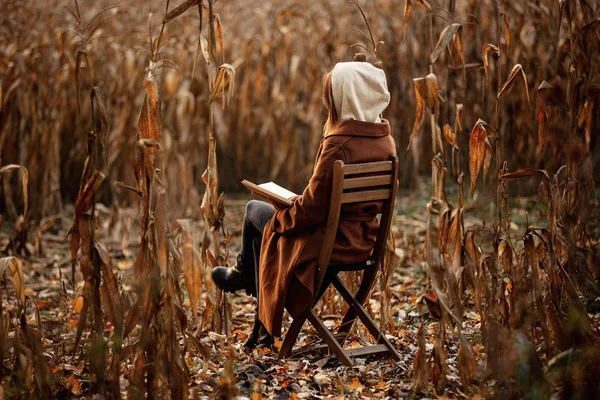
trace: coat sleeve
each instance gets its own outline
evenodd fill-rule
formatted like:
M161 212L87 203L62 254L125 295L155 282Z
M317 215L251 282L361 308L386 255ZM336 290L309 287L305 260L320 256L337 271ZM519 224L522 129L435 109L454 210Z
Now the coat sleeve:
M300 197L294 201L293 205L289 207L280 209L276 212L273 218L273 231L285 235L297 234L317 225L322 222L327 218L332 189L334 164L336 160L340 160L345 161L345 155L343 149L338 145L324 142L320 155L317 160L313 173L308 185Z

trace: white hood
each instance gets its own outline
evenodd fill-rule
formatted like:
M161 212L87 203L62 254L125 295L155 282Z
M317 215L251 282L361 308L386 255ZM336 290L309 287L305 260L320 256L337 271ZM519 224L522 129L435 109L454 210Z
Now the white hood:
M332 74L332 85L333 99L340 123L351 119L368 122L381 122L380 115L388 105L390 100L390 94L387 88L387 83L384 71L367 62L342 62L335 65Z

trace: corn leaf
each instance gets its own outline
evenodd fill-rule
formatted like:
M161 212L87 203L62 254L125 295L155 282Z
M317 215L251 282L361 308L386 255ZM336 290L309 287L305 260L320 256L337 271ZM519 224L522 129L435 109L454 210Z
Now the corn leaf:
M438 322L438 330L434 341L433 358L432 381L438 393L442 393L446 386L447 364L446 360L447 356L444 344L445 344L445 329L443 321Z
M212 88L211 96L209 101L213 102L216 97L228 87L227 101L230 101L233 96L234 92L235 82L235 76L236 72L234 67L232 65L225 63L218 68Z
M520 74L523 80L524 85L528 104L530 111L531 109L531 104L526 75L522 68L521 64L516 64L512 69L506 81L497 96L498 99L502 98L511 88L518 75Z
M507 50L507 54L510 47L511 39L508 16L504 13L502 14L503 18L503 24L504 36L506 44Z
M427 90L425 80L425 78L415 78L413 80L415 88L416 100L416 113L415 120L409 141L407 149L410 149L412 142L418 131L422 123L424 116L425 103L427 95Z
M484 185L485 185L487 174L491 164L493 149L487 137L485 140L485 148L483 166L483 177Z
M459 331L459 340L458 363L459 375L460 375L463 388L468 388L472 380L475 378L477 365L476 362L475 354L472 347L469 342L461 331Z
M22 261L18 258L11 256L7 257L0 258L0 278L4 278L7 272L9 272L12 279L14 289L18 299L22 307L24 306L25 302L25 288L23 270L23 265Z
M410 0L406 0L404 10L404 15L403 36L403 42L406 38L406 34L411 13L412 9L412 1Z
M455 116L458 129L456 133L456 135L458 135L463 132L462 116L463 110L463 104L457 104L456 107L456 112Z
M417 332L417 345L418 347L413 364L414 375L413 376L413 390L416 392L422 392L427 386L431 372L430 365L427 360L427 353L424 328L424 323L422 320Z
M222 57L222 61L225 62L225 55L223 37L223 31L220 18L218 14L215 14L214 16L216 23L216 32L219 49L221 53Z
M23 201L23 215L26 222L27 220L29 203L28 194L28 178L29 174L27 168L15 164L12 164L0 167L0 174L7 173L16 169L19 169L21 172L21 181Z
M182 14L190 8L198 4L200 4L201 0L187 0L179 6L168 12L163 19L162 24L166 24L176 18L180 15Z
M439 113L439 88L437 78L435 74L431 73L425 77L426 91L427 95L426 96L426 102L431 113L437 116Z
M193 222L189 220L177 220L175 224L176 229L180 229L182 234L183 258L183 268L185 281L189 296L193 316L196 318L198 314L198 304L202 291L202 275L200 255L197 250L199 244L195 236Z
M554 93L554 87L546 81L544 80L539 86L537 90L539 99L538 104L537 116L538 122L538 145L541 151L543 150L546 140L546 125L548 118L549 97Z
M429 3L428 1L424 0L416 0L418 4L422 5L424 7L429 11L432 11L432 7Z
M445 28L441 33L439 38L430 56L430 63L434 63L439 57L450 41L458 31L462 28L462 24L453 23Z
M526 177L538 174L542 174L544 176L549 180L549 176L547 171L539 169L531 168L524 168L511 173L503 174L500 178L501 181L508 180L516 179Z
M443 128L443 131L444 137L450 146L455 147L456 147L456 136L451 127L447 124L445 124Z
M486 77L486 80L489 86L489 65L488 54L491 50L499 56L500 55L500 51L497 46L488 43L483 46L482 51L484 69Z
M472 130L469 140L469 161L470 183L470 196L473 193L478 176L482 167L485 155L485 142L487 135L486 124L483 120L479 119Z

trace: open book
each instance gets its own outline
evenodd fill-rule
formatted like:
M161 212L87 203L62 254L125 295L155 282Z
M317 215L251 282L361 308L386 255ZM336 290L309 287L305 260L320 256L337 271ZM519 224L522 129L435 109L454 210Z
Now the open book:
M284 206L291 206L292 204L291 198L297 195L296 194L272 182L265 183L257 185L244 179L241 183L245 186L254 194L260 197L264 198L268 200L272 200Z

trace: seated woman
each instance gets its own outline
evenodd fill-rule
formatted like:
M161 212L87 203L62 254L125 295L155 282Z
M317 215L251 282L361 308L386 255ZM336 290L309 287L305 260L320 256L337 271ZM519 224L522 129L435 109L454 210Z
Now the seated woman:
M295 198L289 208L251 200L246 207L242 235L242 248L237 258L237 264L230 268L216 267L211 274L217 287L230 292L245 288L249 294L257 295L258 310L253 331L245 345L249 347L273 345L273 336L280 336L284 306L295 319L310 306L314 290L317 262L324 235L332 189L334 161L341 160L347 164L383 161L396 154L394 141L390 134L390 124L379 117L389 103L390 98L384 71L366 62L347 62L338 64L324 77L323 101L329 115L324 128L324 135L317 154L313 174L303 194ZM356 263L367 260L374 246L378 224L376 216L381 211L382 202L347 204L343 206L337 235L331 259L331 263Z

